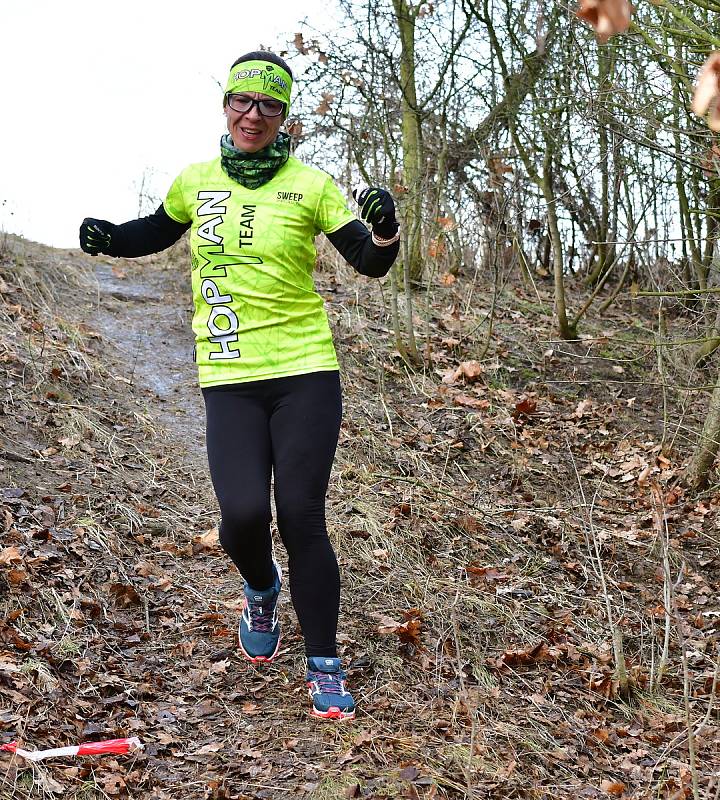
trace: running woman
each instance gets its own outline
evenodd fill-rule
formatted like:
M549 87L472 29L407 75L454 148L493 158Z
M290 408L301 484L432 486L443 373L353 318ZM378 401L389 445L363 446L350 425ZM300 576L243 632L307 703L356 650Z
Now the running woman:
M355 717L355 702L346 688L336 644L341 584L337 560L326 530L325 499L341 423L342 405L338 363L322 299L314 288L315 238L321 231L358 273L377 278L386 275L398 253L398 229L392 197L382 188L367 188L356 196L361 216L371 230L353 215L331 177L290 155L290 137L280 129L291 105L292 73L285 60L270 52L257 51L243 55L232 65L223 100L228 132L221 139L219 156L210 162L189 165L174 181L162 205L150 216L117 225L89 217L80 226L80 244L85 253L125 257L140 257L169 247L190 228L195 356L206 412L206 438L210 474L221 512L220 542L244 578L244 605L238 628L241 653L253 663L270 663L278 652L281 631L276 608L283 575L272 554L270 488L273 474L278 531L288 555L290 595L303 632L307 665L306 680L315 717L344 720Z

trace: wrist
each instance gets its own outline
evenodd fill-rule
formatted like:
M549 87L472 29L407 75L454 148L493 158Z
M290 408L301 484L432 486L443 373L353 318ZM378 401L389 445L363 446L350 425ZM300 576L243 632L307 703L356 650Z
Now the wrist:
M385 240L392 239L397 233L399 229L399 224L395 218L391 220L385 220L381 223L378 223L372 226L372 232L378 239Z
M378 247L387 247L399 241L400 236L399 225L395 224L395 230L394 234L388 236L384 236L378 233L376 227L374 227L371 234L372 242Z

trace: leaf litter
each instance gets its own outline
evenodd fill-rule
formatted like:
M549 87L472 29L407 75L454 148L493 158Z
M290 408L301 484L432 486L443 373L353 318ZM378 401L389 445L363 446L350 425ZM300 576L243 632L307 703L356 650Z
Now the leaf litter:
M344 370L346 412L327 508L345 586L338 641L358 701L358 720L350 727L319 726L307 716L300 636L288 599L280 603L286 638L277 663L268 671L253 670L238 657L235 636L241 588L217 542L217 510L203 465L197 466L201 423L184 397L194 392L192 368L159 386L130 376L132 362L86 319L127 321L157 310L164 290L182 297L182 269L173 255L119 264L113 278L131 287L121 298L97 296L97 265L77 252L56 251L14 239L0 262L3 381L12 390L2 407L0 582L0 733L3 739L60 747L79 740L137 736L147 745L132 761L52 762L36 772L4 755L0 777L14 797L687 797L691 786L679 640L670 630L668 665L659 685L654 684L667 616L650 482L662 485L675 604L683 622L694 738L705 783L718 760L717 712L718 550L714 540L720 497L686 498L676 480L683 456L662 448L643 398L630 405L576 376L581 358L543 340L546 320L528 313L522 346L512 338L519 297L500 298L494 355L481 362L458 346L476 318L457 313L460 283L440 280L432 308L431 370L412 374L389 348L378 285L359 282L360 306L349 271L335 263L324 268L320 290L333 301L328 305ZM603 558L634 694L620 697L596 558ZM72 287L81 320L62 302L53 275ZM152 358L149 345L138 344L135 357ZM163 370L162 351L145 371ZM131 290L143 280L152 291Z

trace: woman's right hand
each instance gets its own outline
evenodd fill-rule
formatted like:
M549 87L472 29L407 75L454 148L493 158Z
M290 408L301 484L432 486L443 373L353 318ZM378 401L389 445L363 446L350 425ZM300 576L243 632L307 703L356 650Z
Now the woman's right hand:
M79 236L81 249L86 253L94 256L99 253L108 254L111 246L112 233L115 226L111 223L105 220L90 218L85 218L80 227Z
M387 190L377 187L370 187L359 185L352 190L352 195L359 207L361 219L373 226L395 224L396 220L395 205L392 197Z

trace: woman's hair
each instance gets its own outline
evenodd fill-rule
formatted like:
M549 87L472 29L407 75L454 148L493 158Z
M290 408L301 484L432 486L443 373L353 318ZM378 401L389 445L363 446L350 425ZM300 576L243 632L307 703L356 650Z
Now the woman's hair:
M262 50L258 50L247 53L240 57L232 64L231 69L244 62L259 60L272 63L282 68L293 78L293 75L291 69L284 59L277 55L271 52Z

